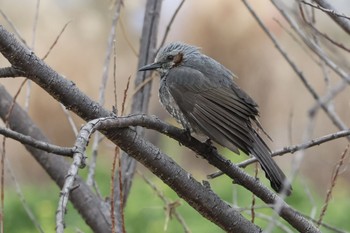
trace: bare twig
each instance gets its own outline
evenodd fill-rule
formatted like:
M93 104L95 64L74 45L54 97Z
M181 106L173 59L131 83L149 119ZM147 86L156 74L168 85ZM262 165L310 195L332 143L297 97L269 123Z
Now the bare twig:
M115 46L116 28L119 19L122 2L121 0L117 0L115 3L115 10L113 16L111 28L109 35L104 63L101 81L99 91L99 99L98 101L101 106L103 106L105 101L105 92L109 74L109 69L110 65L111 55L113 51L113 46ZM96 163L97 161L98 150L100 134L101 133L97 132L94 137L92 148L92 156L89 165L89 170L87 180L88 185L92 186L95 174Z
M127 96L127 92L128 94L129 87L131 76L128 77L128 78L126 87L124 91L122 106L121 115L123 116L125 113L125 107Z
M59 33L55 40L52 44L47 52L43 57L42 60L44 60L48 57L52 50L56 45L58 42L58 41L63 34L68 25L73 21L68 21L63 27Z
M124 196L123 185L122 178L123 180L122 174L121 153L120 153L121 151L119 147L116 147L117 153L117 158L116 158L118 163L117 166L118 172L118 176L119 182L118 180L119 188L119 199L118 197L119 205L119 217L121 224L122 233L126 233L125 225L124 210ZM114 190L116 189L113 189L113 193L110 194L114 195ZM112 176L115 176L115 172L114 170L114 175ZM116 183L115 181L114 183Z
M18 38L19 38L24 45L28 46L26 42L19 31L15 26L9 17L0 9L0 13L5 20L9 25Z
M7 171L15 187L16 192L18 196L27 215L38 231L38 232L43 233L44 233L44 231L40 224L38 220L35 216L31 208L28 204L26 200L19 184L11 166L10 162L6 157L6 165Z
M283 9L277 4L275 0L271 0L271 1L284 17L290 25L292 28L300 37L309 48L322 60L337 74L343 79L345 79L349 84L350 82L350 75L339 67L336 63L327 56L324 53L319 47L319 46L309 39L292 18L286 13L284 9Z
M36 34L36 32L38 24L39 15L40 1L41 0L37 0L37 4L36 4L34 20L33 24L32 33L32 39L31 48L34 52L35 48Z
M1 191L0 197L1 195L0 214L0 233L4 233L4 197L5 199L4 187L5 183L4 182L5 178L5 174L4 172L5 168L6 144L6 137L4 137L2 141L1 161L0 163L1 177L0 181L1 187L0 193ZM14 96L10 105L4 118L5 126L8 127L9 125L9 119L12 113L18 96L27 80L26 78L21 84L19 88Z
M40 4L40 0L37 0L37 2L35 10L34 23L33 21L32 35L31 48L34 52L35 51L36 33L37 28L38 24L39 14ZM30 99L31 93L31 80L28 80L26 88L26 95L24 105L24 110L27 111L29 110Z
M139 55L132 43L125 29L123 20L124 19L120 18L119 23L122 31L122 35L123 35L125 39L128 44L128 45L132 51L135 56L138 57Z
M317 5L307 2L303 0L300 2L304 3L304 4L320 10L328 14L331 14L338 17L342 17L347 19L350 20L350 17L349 17L342 13L338 13L338 12L332 9L328 9L320 6L321 5Z
M338 163L335 168L334 174L331 181L331 185L327 192L326 198L318 220L317 223L318 227L322 222L323 218L327 210L328 205L334 188L337 180L340 169L342 166L344 162L345 157L348 151L349 147L350 144L348 144L346 148L342 154L340 159Z
M312 22L309 22L304 16L304 11L300 4L299 6L300 10L302 18L303 18L305 23L310 27L315 34L320 35L332 44L348 52L350 52L350 49L348 48L344 45L336 41L331 38L325 33L319 31L315 26L315 17L312 18ZM315 44L319 45L318 40L317 41L315 36L314 35ZM313 15L314 17L314 14Z
M68 120L69 125L70 125L73 132L76 137L78 133L78 130L76 124L75 124L73 119L70 113L65 107L63 104L60 104L61 107Z
M163 46L167 37L169 32L170 32L171 25L172 25L177 15L185 1L186 0L182 0L178 7L176 9L172 17L167 26L161 42L157 52L158 53L160 48Z
M346 125L339 117L336 112L335 112L320 102L320 97L311 85L302 72L297 66L291 59L282 47L280 46L275 37L267 28L261 20L256 14L251 7L247 4L245 0L243 0L248 9L256 20L265 33L266 33L273 43L277 49L285 59L294 71L298 76L311 95L320 105L331 121L336 126L341 130L347 129ZM341 75L341 77L349 81L349 75L348 75L342 71L337 67L327 58L323 54L315 43L311 46L314 48L314 52L319 55L319 56L324 62ZM283 9L282 9L276 4L274 0L271 0L275 6L282 14L291 25L298 34L303 37L303 35ZM304 40L309 46L312 42L304 38Z
M350 34L350 24L349 20L343 17L338 17L339 13L336 13L336 12L333 6L326 0L314 0L314 2L315 2L323 8L326 9L328 9L328 12L326 12L343 30L349 34Z
M114 102L114 106L113 111L115 115L118 115L118 103L117 86L117 78L116 74L117 58L116 40L114 40L113 53L113 82Z
M311 147L316 146L318 146L326 142L338 139L344 137L348 137L350 134L350 130L344 130L334 133L330 134L314 139L311 140L307 142L291 146L285 147L282 149L274 151L271 155L272 157L276 156L280 156L285 154L288 153L294 153L297 151L304 150ZM244 168L249 165L258 161L254 158L253 158L246 160L237 164L236 165L242 168ZM211 174L207 176L208 179L212 179L224 174L220 171Z
M171 203L175 203L170 201L165 197L161 190L159 190L155 184L150 180L142 173L138 170L137 171L137 172L144 180L155 192L159 198L163 201L165 206L166 206L165 209L170 211L167 211L167 218L168 220L170 214L174 215L175 217L179 222L182 226L185 233L190 233L191 231L188 227L184 219L178 212L176 209L177 208L172 208L168 207ZM167 222L166 220L164 232L165 231L166 231ZM170 210L171 208L171 212Z
M348 87L348 82L345 80L343 79L340 81L331 88L328 89L327 94L320 98L318 102L317 100L316 103L310 108L309 113L310 115L314 115L316 112L321 106L321 105L325 105L332 100L336 96L340 93L347 87Z
M323 223L325 222L321 222L320 225L321 226L333 232L338 233L349 233L349 231L344 230L336 228L337 227L332 226L329 224ZM307 215L303 214L302 214L304 217L317 224L317 220L314 219Z
M32 146L39 149L43 150L47 152L65 156L72 157L73 153L73 148L69 148L57 146L49 143L38 140L35 139L29 136L24 135L7 128L0 127L0 134L5 135L3 136L8 137L20 142L23 144Z
M137 93L154 78L154 74L153 76L154 73L153 73L143 81L134 89L132 96L133 96Z
M252 194L252 200L250 214L251 212L251 222L254 223L255 219L255 209L256 199L254 194ZM258 174L258 165L256 162L255 167L255 171L254 176L257 180Z
M120 152L119 147L116 146L114 151L114 155L112 165L111 173L110 190L110 211L111 219L112 233L116 233L116 225L115 208L114 189L115 179L115 175L117 159L118 159L119 155Z
M5 171L4 173L5 168L5 164L6 148L6 138L4 137L2 141L1 160L0 168L1 170L1 178L0 182L1 186L1 190L0 199L1 197L0 203L1 201L0 208L0 233L4 233L4 218L5 214L4 209L4 201L5 197L4 193L5 177Z
M293 40L298 44L309 57L312 60L317 64L319 64L319 63L312 55L308 49L307 51L307 46L300 41L296 36L296 35L293 34L291 30L287 29L277 18L274 18L274 21L289 35L292 39Z

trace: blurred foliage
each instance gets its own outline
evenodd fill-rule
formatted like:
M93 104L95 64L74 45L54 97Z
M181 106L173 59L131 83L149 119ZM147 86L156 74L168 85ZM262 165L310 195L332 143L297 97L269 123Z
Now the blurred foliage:
M179 222L173 218L168 222L167 230L164 231L166 219L165 208L164 204L153 189L147 184L144 181L140 175L136 175L125 211L125 219L127 232L165 232L172 233L183 232L183 228ZM59 190L54 184L49 184L38 187L26 185L22 187L26 201L34 213L36 219L40 224L45 232L54 232L55 226L55 215L59 194ZM13 187L8 187L5 193L5 232L18 232L25 233L38 232L35 227L26 214L16 192ZM242 208L242 213L250 220L250 208L252 199L252 195L237 185L232 185L232 182L227 177L221 177L210 181L212 189L221 197L226 201ZM346 214L345 214L350 207L350 203L348 199L349 194L348 190L342 189L341 180L339 180L324 218L324 222L343 229L350 229L350 223ZM314 214L314 218L318 219L323 203L324 197L321 197L309 187L312 200L306 193L306 182L296 181L293 186L294 190L293 195L286 200L290 205L306 215L310 215ZM204 218L194 210L184 201L180 200L181 205L176 210L181 214L191 232L223 232L220 228ZM69 233L77 232L77 228L83 232L91 232L77 212L70 204L65 218L66 224L66 232ZM110 171L108 163L103 164L99 164L96 177L100 190L105 198L109 195L110 175ZM151 180L170 202L179 200L176 194L160 180L147 173L146 175ZM268 216L274 216L273 211L265 206L258 198L256 201L257 213ZM255 223L262 227L266 227L269 222L256 216ZM80 173L84 178L88 169L84 169ZM274 232L284 232L280 228L276 227ZM322 227L322 232L332 232ZM289 225L282 220L284 225Z

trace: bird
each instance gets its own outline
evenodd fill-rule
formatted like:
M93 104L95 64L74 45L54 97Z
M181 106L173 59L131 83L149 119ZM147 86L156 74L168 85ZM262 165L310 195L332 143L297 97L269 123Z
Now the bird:
M153 63L141 67L138 71L150 71L154 70L158 71L160 78L159 98L161 103L170 115L174 118L182 125L184 129L191 133L202 135L237 154L241 151L248 155L252 155L257 159L265 173L266 177L270 182L272 188L279 193L283 190L287 195L291 195L292 187L286 181L286 176L272 158L270 149L259 134L262 131L267 135L258 120L259 112L257 103L244 91L236 84L235 80L236 76L221 64L212 58L200 52L200 48L180 42L172 42L161 48L157 54ZM284 187L285 182L287 184L285 189Z

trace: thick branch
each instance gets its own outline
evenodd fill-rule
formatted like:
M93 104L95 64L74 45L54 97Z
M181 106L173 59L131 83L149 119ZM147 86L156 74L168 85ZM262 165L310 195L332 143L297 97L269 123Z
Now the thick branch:
M222 205L216 195L203 196L204 187L197 182L185 171L166 155L160 152L158 148L143 139L134 131L126 128L124 129L112 129L102 132L112 141L120 146L123 150L143 164L166 183L193 207L203 215L225 230L230 231L234 229L240 233L255 225L243 224L244 220L234 213L232 208L227 208L227 205ZM29 77L60 102L86 120L107 116L112 114L90 99L84 94L73 84L58 74L39 59L30 51L25 47L20 45L16 40L13 35L9 33L0 26L0 52L8 59L11 64L19 67L26 72ZM282 203L281 216L297 229L302 232L318 232L318 230L308 221L286 204L276 195L272 193L257 180L249 176L236 166L222 159L215 150L208 151L208 147L195 140L191 140L186 146L190 145L210 162L226 173L237 182L250 190L265 202L271 204L277 202Z
M138 65L140 67L153 61L155 55L155 51L158 32L158 28L161 6L163 1L155 0L148 0L146 4L144 21L140 46ZM122 152L121 162L122 176L123 190L124 202L126 202L131 186L132 179L135 172L136 164L133 158ZM131 107L131 113L147 113L148 111L149 101L151 93L152 82L148 82L148 83L138 90L133 97ZM147 74L143 72L138 72L135 79L135 87L137 87L147 79ZM117 188L121 185L117 183L115 191L115 195L119 197L120 188ZM143 134L143 128L137 128L137 133ZM119 183L119 178L115 180Z
M200 213L219 226L228 231L249 232L259 232L258 228L243 217L235 212L227 204L222 202L214 193L209 196L202 195L205 187L196 181L185 171L167 156L160 152L158 148L144 140L133 130L127 129L112 129L103 132L108 138L119 146L126 152L142 163L167 184L181 197ZM35 82L65 106L87 121L97 118L112 115L112 113L104 109L79 90L72 82L67 80L62 76L58 74L48 66L33 53L15 39L13 35L0 26L0 51L8 60L11 64L19 67L26 72L26 76ZM54 164L49 164L53 167L46 167L45 162L47 157L36 157L40 164L46 168L49 174L53 176L56 174L66 174L68 165L62 165L62 169ZM73 196L79 188L72 192L71 196L73 204L76 205L75 200ZM60 187L62 187L64 176L60 177ZM102 208L101 206L92 208L97 211ZM103 232L111 232L109 229ZM58 158L64 162L63 158ZM60 169L59 173L56 169Z

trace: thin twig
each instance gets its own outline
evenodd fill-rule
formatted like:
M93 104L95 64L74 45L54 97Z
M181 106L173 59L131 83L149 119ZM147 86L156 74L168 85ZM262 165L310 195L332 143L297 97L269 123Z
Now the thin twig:
M319 31L315 26L315 19L313 16L312 21L313 22L309 22L304 16L304 11L299 1L299 7L301 15L304 20L304 21L312 30L316 34L320 35L327 40L332 44L348 52L350 52L350 49L348 48L344 45L338 42L337 42L331 38L325 33ZM318 39L317 41L315 36L315 45L316 43L319 47ZM313 7L312 9L314 9Z
M327 194L325 200L324 205L322 209L318 220L317 223L317 224L319 227L322 222L323 218L327 210L330 199L336 183L336 181L338 177L340 169L342 166L344 162L345 157L348 151L350 144L348 144L341 156L341 157L338 163L335 168L334 174L331 181L331 185L327 192Z
M117 0L114 5L115 9L113 16L112 23L108 39L106 52L104 62L102 77L99 90L99 97L98 101L101 106L103 106L105 101L105 92L107 84L109 73L109 69L110 65L111 55L113 51L113 46L115 46L116 31L116 27L119 19L121 7L122 5L122 0ZM97 132L94 137L92 148L92 154L91 159L89 165L89 170L87 178L87 185L92 186L94 178L97 159L100 134L101 133Z
M304 150L311 147L318 146L326 142L338 139L344 137L348 137L350 134L350 130L344 130L334 133L330 134L317 138L311 140L307 142L299 144L286 147L282 148L284 149L277 150L271 153L272 157L276 156L280 156L285 154L288 153L294 153L301 150ZM258 161L255 157L250 159L246 160L237 164L236 165L242 168L244 168L249 165ZM212 179L217 177L223 174L221 171L210 174L211 175L207 175L207 179Z
M137 171L137 172L144 180L155 192L159 198L163 201L166 207L165 210L167 210L166 218L169 219L171 214L172 215L175 216L175 217L179 222L182 226L185 233L190 233L191 231L188 227L184 219L178 212L176 209L177 206L179 206L179 204L177 201L173 202L169 201L168 198L165 197L161 190L158 189L157 186L142 173L138 170ZM167 221L169 220L166 220L165 223L164 231L166 231ZM173 203L178 203L174 205L172 205L170 204Z
M129 47L132 51L135 56L138 57L139 55L132 43L125 29L124 24L122 16L119 21L119 24L121 28L122 34L124 37Z
M34 19L32 31L32 39L31 48L34 52L35 48L36 34L36 32L38 24L39 15L40 1L41 0L37 0L37 2L36 6Z
M119 188L119 212L120 216L122 233L126 233L125 225L124 212L124 196L123 185L122 178L123 180L122 174L121 155L121 151L119 147L115 147L118 151L117 155L117 159L118 165L117 163L118 175L119 182L118 180ZM113 191L112 195L114 195L114 191L115 189L113 187Z
M340 13L332 9L328 9L320 6L321 5L315 5L311 3L307 2L303 0L301 2L305 4L306 5L308 5L316 9L318 9L328 14L331 14L335 16L345 18L349 20L350 20L350 17L349 17L342 13Z
M321 6L322 7L330 10L333 12L327 12L327 13L333 20L335 22L346 32L349 34L350 34L350 22L349 20L334 14L334 12L336 12L333 6L326 0L314 0L314 2L315 2Z
M348 87L348 82L345 80L343 79L340 81L331 88L328 89L327 94L326 94L319 99L319 101L316 101L316 102L308 111L310 115L311 115L315 114L317 110L322 106L320 105L326 105L340 93L347 87Z
M255 219L255 209L256 199L254 194L252 194L252 200L250 214L251 212L251 222L254 223ZM258 165L256 162L255 167L255 171L254 176L257 180L258 174Z
M118 159L120 151L118 146L116 146L114 150L114 154L113 159L111 172L110 191L110 209L111 221L112 233L116 233L116 225L115 208L114 189L115 179L115 175L117 159Z
M42 60L45 60L49 55L58 42L58 41L63 34L64 32L67 27L72 21L68 21L63 27L57 36L55 40L52 44L47 52L43 57Z
M289 35L292 39L294 41L298 44L309 57L309 58L317 64L319 64L319 63L312 55L308 49L307 51L307 46L300 41L292 32L292 31L287 29L277 18L273 18L274 21Z
M8 128L6 128L0 127L0 134L13 139L22 143L22 144L29 145L47 152L65 156L72 157L73 153L73 148L62 147L51 144L38 140L35 139L29 136L19 133Z
M127 96L127 92L128 94L129 87L131 76L128 77L128 78L126 87L124 91L122 106L121 115L123 116L125 113L125 107Z
M5 164L6 146L6 137L4 137L2 141L1 160L1 181L1 197L0 216L0 233L4 233L4 219L5 215L4 210L4 197L5 199L4 190L5 174L4 172L5 168Z
M77 127L70 113L63 104L60 104L61 107L68 120L69 125L70 125L73 132L76 137L78 133L78 131Z
M4 172L5 168L5 164L6 148L5 150L6 144L6 137L4 137L2 141L2 149L0 166L1 174L1 182L0 180L1 186L1 191L0 189L1 195L0 217L0 233L4 233L4 200L5 196L4 191L4 186L5 174ZM6 115L5 118L4 123L5 121L5 125L8 129L9 119L12 113L13 109L15 105L15 102L18 96L27 80L26 78L21 84L19 88L13 98L12 102Z
M276 40L275 36L271 33L252 9L250 6L250 11L262 29L266 33L277 49L285 59L294 71L298 76L308 91L315 100L319 103L322 108L334 125L338 127L340 130L344 130L348 128L346 125L339 117L336 113L325 105L320 102L320 97L311 85L302 72L291 59L285 51ZM350 76L342 72L334 63L324 56L319 47L314 43L309 40L305 39L303 35L295 24L291 19L285 12L284 10L279 7L274 0L270 0L274 5L281 13L290 24L295 31L302 37L307 45L312 46L314 52L329 66L343 78L350 82ZM245 0L242 2L246 2Z
M115 115L118 115L118 103L117 86L117 82L116 69L117 57L116 44L116 40L114 40L114 44L113 49L114 47L113 54L113 83L114 103L114 107L113 111Z
M349 231L342 230L330 225L331 224L327 224L323 222L321 222L320 225L321 226L333 232L338 233L349 233ZM309 216L305 214L302 214L301 212L301 216L302 215L306 218L313 222L313 223L317 224L317 220L316 220Z
M147 84L156 76L152 75L154 74L153 72L150 76L143 81L136 87L135 88L132 95L133 96L137 93Z
M176 17L176 16L181 8L185 1L186 0L182 0L178 7L176 9L170 21L167 26L164 34L158 50L157 52L158 54L159 50L164 44L169 32L170 32L171 25L172 25Z
M25 198L23 193L11 166L10 162L6 157L6 165L7 171L15 187L16 192L26 213L29 218L36 228L40 233L44 233L44 231L35 215L28 204L28 203Z
M8 16L0 9L0 13L8 24L9 24L10 27L18 38L19 38L22 43L28 47L27 43L26 42L19 31L15 26L14 24Z

